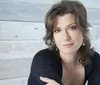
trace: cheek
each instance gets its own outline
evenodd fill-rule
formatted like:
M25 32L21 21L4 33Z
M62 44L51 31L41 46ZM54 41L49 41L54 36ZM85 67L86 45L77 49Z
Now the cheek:
M83 35L81 34L79 34L74 37L74 41L78 43L77 44L81 45L83 42Z
M54 40L56 44L59 44L61 40L59 39L61 38L55 37L54 36Z
M74 38L77 40L83 40L83 36L81 34L79 35L78 35Z
M59 46L60 45L62 40L61 39L60 37L56 36L52 37L54 38L55 43L58 48Z
M76 40L83 40L83 36L81 32L79 31L78 31L74 33L71 33L72 38Z
M55 42L59 42L60 39L58 35L53 35L53 38Z

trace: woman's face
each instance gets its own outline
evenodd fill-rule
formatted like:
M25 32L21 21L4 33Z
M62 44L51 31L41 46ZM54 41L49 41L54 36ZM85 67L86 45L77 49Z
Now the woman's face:
M83 41L83 36L81 31L79 27L78 29L78 27L75 23L75 19L74 15L73 15L69 13L63 16L58 16L55 18L55 22L53 30L53 36L55 43L57 47L61 53L66 53L64 54L68 53L67 54L71 53L75 53L81 46Z

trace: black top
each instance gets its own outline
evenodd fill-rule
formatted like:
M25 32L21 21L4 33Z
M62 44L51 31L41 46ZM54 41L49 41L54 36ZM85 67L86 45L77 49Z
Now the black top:
M62 75L62 65L60 60L54 52L50 50L46 49L40 51L34 56L32 64L31 69L30 75L28 79L28 85L43 85L47 84L43 82L39 79L41 77L39 76L47 77L53 79L59 83L61 85L63 85L61 81ZM88 79L88 85L100 85L100 55L96 52L95 51L92 57L91 55L91 64L87 64L85 67L85 78L84 85L85 85L85 84Z

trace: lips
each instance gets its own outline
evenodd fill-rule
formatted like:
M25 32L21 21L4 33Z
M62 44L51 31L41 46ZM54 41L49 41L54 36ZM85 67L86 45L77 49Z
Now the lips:
M72 43L68 44L65 44L62 46L66 47L70 47L74 44Z

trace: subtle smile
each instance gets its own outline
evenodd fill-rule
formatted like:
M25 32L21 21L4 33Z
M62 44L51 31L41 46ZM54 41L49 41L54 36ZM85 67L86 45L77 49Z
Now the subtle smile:
M70 44L64 44L63 46L68 48L72 46L74 44L72 43Z

